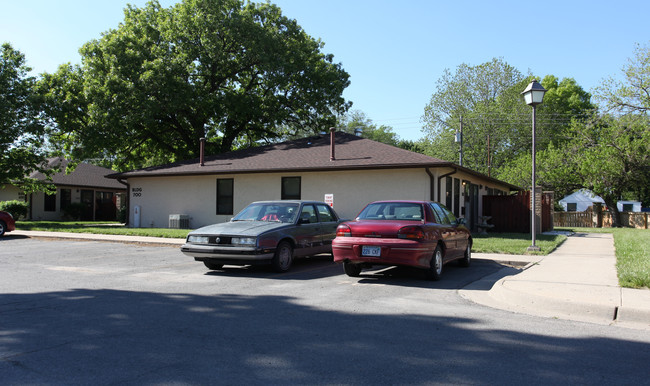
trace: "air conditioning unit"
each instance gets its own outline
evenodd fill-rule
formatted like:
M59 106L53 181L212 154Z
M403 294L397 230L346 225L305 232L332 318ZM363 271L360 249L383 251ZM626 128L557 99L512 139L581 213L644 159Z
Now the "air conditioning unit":
M169 217L169 228L174 229L189 229L190 227L190 218L188 215L180 214L170 214Z

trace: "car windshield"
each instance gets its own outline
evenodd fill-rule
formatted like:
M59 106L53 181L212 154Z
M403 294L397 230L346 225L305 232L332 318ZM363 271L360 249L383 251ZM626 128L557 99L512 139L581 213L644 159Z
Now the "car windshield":
M253 203L245 208L234 217L232 221L264 221L275 222L292 223L295 221L298 211L299 205L295 203Z
M359 214L358 219L371 220L407 220L420 221L424 218L423 213L422 205L417 203L389 202L384 202L382 203L374 203L370 204Z

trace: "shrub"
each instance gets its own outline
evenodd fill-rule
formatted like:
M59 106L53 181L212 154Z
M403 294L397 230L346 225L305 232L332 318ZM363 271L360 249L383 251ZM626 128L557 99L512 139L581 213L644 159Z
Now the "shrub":
M27 216L29 208L28 203L16 200L9 201L4 201L0 202L0 210L5 211L11 214L16 221L21 217L25 218Z

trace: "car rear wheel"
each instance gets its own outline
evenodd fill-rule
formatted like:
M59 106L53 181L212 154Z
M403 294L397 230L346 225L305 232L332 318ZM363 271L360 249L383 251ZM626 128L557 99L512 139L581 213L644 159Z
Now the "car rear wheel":
M435 281L440 280L442 272L443 262L442 251L439 245L438 245L435 250L431 259L430 266L427 272L427 279Z
M6 228L6 224L2 221L0 221L0 236L3 236L5 233Z
M351 263L352 262L345 261L343 264L344 272L350 277L357 277L360 275L361 271L362 270L360 265Z
M218 270L222 268L223 266L223 264L219 264L208 261L204 261L204 264L208 269L213 270Z
M286 241L282 241L278 246L276 250L275 254L272 260L272 266L276 272L284 272L288 271L292 264L293 258L293 249L290 243Z
M468 244L464 253L464 257L460 260L460 265L463 267L469 267L471 263L471 243L468 242Z

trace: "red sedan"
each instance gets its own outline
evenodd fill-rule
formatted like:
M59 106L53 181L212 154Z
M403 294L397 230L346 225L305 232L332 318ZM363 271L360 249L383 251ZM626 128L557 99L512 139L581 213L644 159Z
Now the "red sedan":
M430 280L439 280L442 272L443 265L457 259L462 266L468 267L471 262L471 250L472 240L470 232L448 209L439 203L426 201L377 201L369 204L361 211L356 220L343 223L338 226L336 236L332 244L334 262L343 263L345 273L353 278L359 276L363 268L369 268L375 265L391 265L415 267L425 269Z
M14 219L10 213L4 211L0 211L0 236L3 236L5 232L10 232L14 230L15 230L15 223Z

